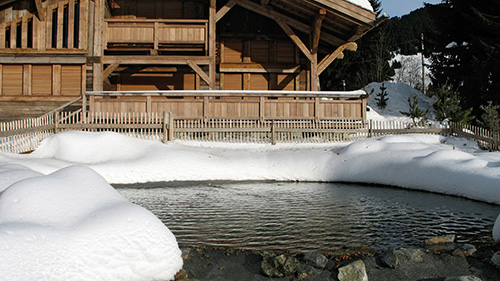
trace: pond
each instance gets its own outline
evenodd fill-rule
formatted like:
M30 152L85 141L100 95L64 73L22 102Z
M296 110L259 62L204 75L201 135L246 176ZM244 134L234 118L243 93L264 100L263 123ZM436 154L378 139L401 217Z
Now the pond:
M477 244L492 242L491 233L494 222L500 211L500 206L444 195L386 187L331 183L245 182L164 182L129 185L114 185L117 190L132 202L145 207L161 219L175 235L180 246L215 246L262 250L280 249L294 251L324 251L367 246L376 249L391 247L421 247L425 239L439 235L456 234L458 242Z

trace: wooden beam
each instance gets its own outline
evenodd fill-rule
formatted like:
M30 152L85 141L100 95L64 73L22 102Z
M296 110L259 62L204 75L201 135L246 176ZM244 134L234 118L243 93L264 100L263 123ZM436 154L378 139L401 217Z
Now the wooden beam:
M286 34L294 43L308 59L310 61L314 60L310 52L306 46L288 25L288 24L283 21L279 17L275 17L274 19L283 30Z
M202 78L206 83L210 85L210 78L208 74L206 74L206 72L201 69L198 65L194 63L189 60L187 60L186 63Z
M121 62L115 62L107 67L102 73L102 77L103 79L107 79L110 74L112 73L119 67L120 63Z
M268 18L273 19L277 17L281 19L289 25L299 31L308 34L312 31L309 25L287 16L281 14L248 0L239 0L237 5L261 15ZM347 41L339 38L330 34L325 34L322 36L322 40L327 43L336 46L338 46L346 43Z
M186 61L189 60L198 65L210 65L210 58L206 56L170 56L166 59L160 56L138 56L104 56L102 60L102 64L112 64L116 62L121 62L126 60L127 64L144 64L167 65L186 65Z
M209 82L207 82L210 90L216 90L216 0L210 0L209 13L208 32L209 64Z
M238 0L230 0L218 11L217 12L215 16L216 22L217 22L221 19L237 4Z
M328 55L319 63L318 68L318 75L319 75L336 59L342 57L343 59L343 51L345 50L356 51L357 49L357 44L354 42L350 42L340 46L333 52L329 55Z
M270 0L261 0L260 3L261 1L261 6L267 7L266 6L268 5L269 1Z
M37 12L37 16L40 21L45 21L46 15L46 11L43 7L42 2L42 0L34 0Z
M311 53L313 54L317 53L318 48L320 39L320 36L322 23L326 15L326 10L324 9L320 9L317 14L314 23L312 27L312 35L313 41L312 39Z

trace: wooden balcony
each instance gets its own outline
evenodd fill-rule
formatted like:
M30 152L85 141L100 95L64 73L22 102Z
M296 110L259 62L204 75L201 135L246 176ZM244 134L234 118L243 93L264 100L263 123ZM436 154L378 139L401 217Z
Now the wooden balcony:
M125 19L105 19L105 47L107 51L123 51L146 50L153 50L154 54L172 52L194 52L206 54L208 49L208 20L147 20Z

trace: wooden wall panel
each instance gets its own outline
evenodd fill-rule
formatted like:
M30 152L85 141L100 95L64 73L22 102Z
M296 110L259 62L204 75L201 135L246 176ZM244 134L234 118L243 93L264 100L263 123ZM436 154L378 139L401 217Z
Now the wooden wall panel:
M295 47L292 42L282 41L277 41L276 44L276 62L281 63L295 63L296 57L296 51Z
M250 90L268 90L269 88L269 74L251 74L250 87L249 91Z
M242 62L243 42L240 40L225 40L224 43L224 52L223 50L224 55L222 63L223 62Z
M250 46L250 51L251 61L257 63L266 63L270 62L269 55L270 57L270 45L269 41L251 41Z
M224 90L242 90L243 88L243 75L241 74L224 74L224 86L223 84Z
M23 65L3 65L2 69L3 73L2 78L3 78L2 85L2 93L6 95L22 95L23 83Z
M31 91L33 95L52 95L52 65L33 65L32 68L32 91Z
M295 89L296 83L295 78L295 74L277 74L276 84L272 86L273 91L274 90L279 90L294 91Z
M81 75L82 67L79 65L61 65L61 95L70 96L77 96L81 95L82 89L81 90L82 82L81 84L82 73Z
M178 73L128 73L122 74L118 80L122 91L145 91L168 90L193 90L197 89L197 84L199 81L194 73L176 72Z

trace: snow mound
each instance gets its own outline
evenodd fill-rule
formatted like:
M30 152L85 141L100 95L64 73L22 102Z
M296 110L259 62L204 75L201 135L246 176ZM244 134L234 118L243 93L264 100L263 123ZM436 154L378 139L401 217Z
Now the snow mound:
M496 243L500 243L500 214L497 218L493 228L493 238Z
M373 82L366 86L364 90L369 94L373 91L367 101L368 106L370 107L370 111L368 113L368 118L374 120L402 120L409 121L409 118L400 113L401 111L405 112L409 112L408 98L410 97L413 101L413 97L416 96L419 102L419 107L423 110L429 109L428 118L432 119L434 115L432 106L434 102L432 98L426 96L419 91L406 84L389 82L379 83ZM378 108L376 104L377 93L381 92L380 87L383 83L386 88L387 96L388 99L386 108L382 109Z
M20 166L0 166L0 178L15 175L18 181L8 186L0 195L0 254L2 279L10 280L171 280L182 267L181 253L174 236L153 214L141 207L128 202L101 177L91 169L81 166L70 166L46 176L41 175Z

